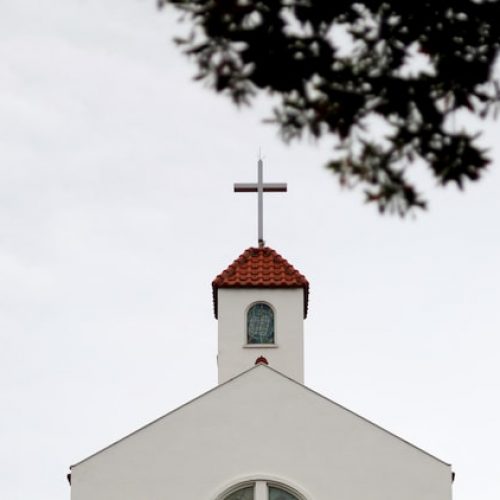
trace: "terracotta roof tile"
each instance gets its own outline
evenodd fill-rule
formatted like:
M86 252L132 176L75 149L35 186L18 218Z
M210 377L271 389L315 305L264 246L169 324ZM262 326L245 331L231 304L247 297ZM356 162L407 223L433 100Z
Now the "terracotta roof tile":
M268 247L251 247L244 251L231 265L215 278L212 284L213 289L214 309L215 317L217 317L217 289L222 288L294 288L304 288L304 317L307 316L308 295L309 285L306 278L274 250Z

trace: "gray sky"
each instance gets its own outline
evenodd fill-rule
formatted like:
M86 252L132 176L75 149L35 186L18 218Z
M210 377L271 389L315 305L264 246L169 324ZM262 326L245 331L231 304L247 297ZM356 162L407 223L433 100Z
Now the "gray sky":
M497 500L500 490L500 400L499 336L500 175L497 164L464 194L452 188L443 192L421 171L417 176L429 191L431 211L406 220L379 216L374 208L363 205L361 194L339 190L335 179L322 167L331 151L329 141L283 146L272 127L261 124L268 108L262 99L250 110L236 110L230 102L191 80L194 69L170 42L172 37L185 31L171 12L156 12L153 0L3 0L0 18L0 405L0 496L7 500L68 500L68 466L216 384L216 322L212 315L211 280L256 239L256 201L254 195L232 194L232 182L254 181L259 146L265 154L265 179L288 182L290 193L270 195L265 201L265 240L308 277L311 284L310 313L306 323L306 384L450 463L456 472L454 500ZM498 123L485 123L484 142L499 162Z

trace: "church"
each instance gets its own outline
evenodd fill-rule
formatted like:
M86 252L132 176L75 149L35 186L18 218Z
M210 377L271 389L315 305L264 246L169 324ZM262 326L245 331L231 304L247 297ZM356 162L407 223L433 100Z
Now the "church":
M218 383L216 387L77 463L71 467L71 500L451 500L452 466L309 388L304 385L304 322L308 313L309 284L306 278L275 250L265 245L262 233L262 196L265 191L286 191L286 185L262 183L262 163L260 159L257 184L235 184L235 191L258 192L259 246L248 248L212 282L214 314L218 322Z

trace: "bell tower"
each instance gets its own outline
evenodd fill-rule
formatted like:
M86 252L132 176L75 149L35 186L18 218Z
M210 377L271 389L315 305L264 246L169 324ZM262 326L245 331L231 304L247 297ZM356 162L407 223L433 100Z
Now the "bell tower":
M264 246L247 248L231 265L215 278L212 284L215 316L218 320L218 380L220 384L252 367L257 362L266 362L272 367L300 383L304 383L303 338L303 322L307 314L309 285L306 278L273 249Z

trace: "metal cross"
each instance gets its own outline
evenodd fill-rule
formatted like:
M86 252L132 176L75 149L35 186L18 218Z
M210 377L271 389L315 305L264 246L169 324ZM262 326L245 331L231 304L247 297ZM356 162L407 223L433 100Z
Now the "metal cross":
M258 192L258 241L259 247L264 247L263 230L263 192L287 192L287 183L263 183L263 164L262 159L258 159L258 179L257 183L234 183L234 192Z

